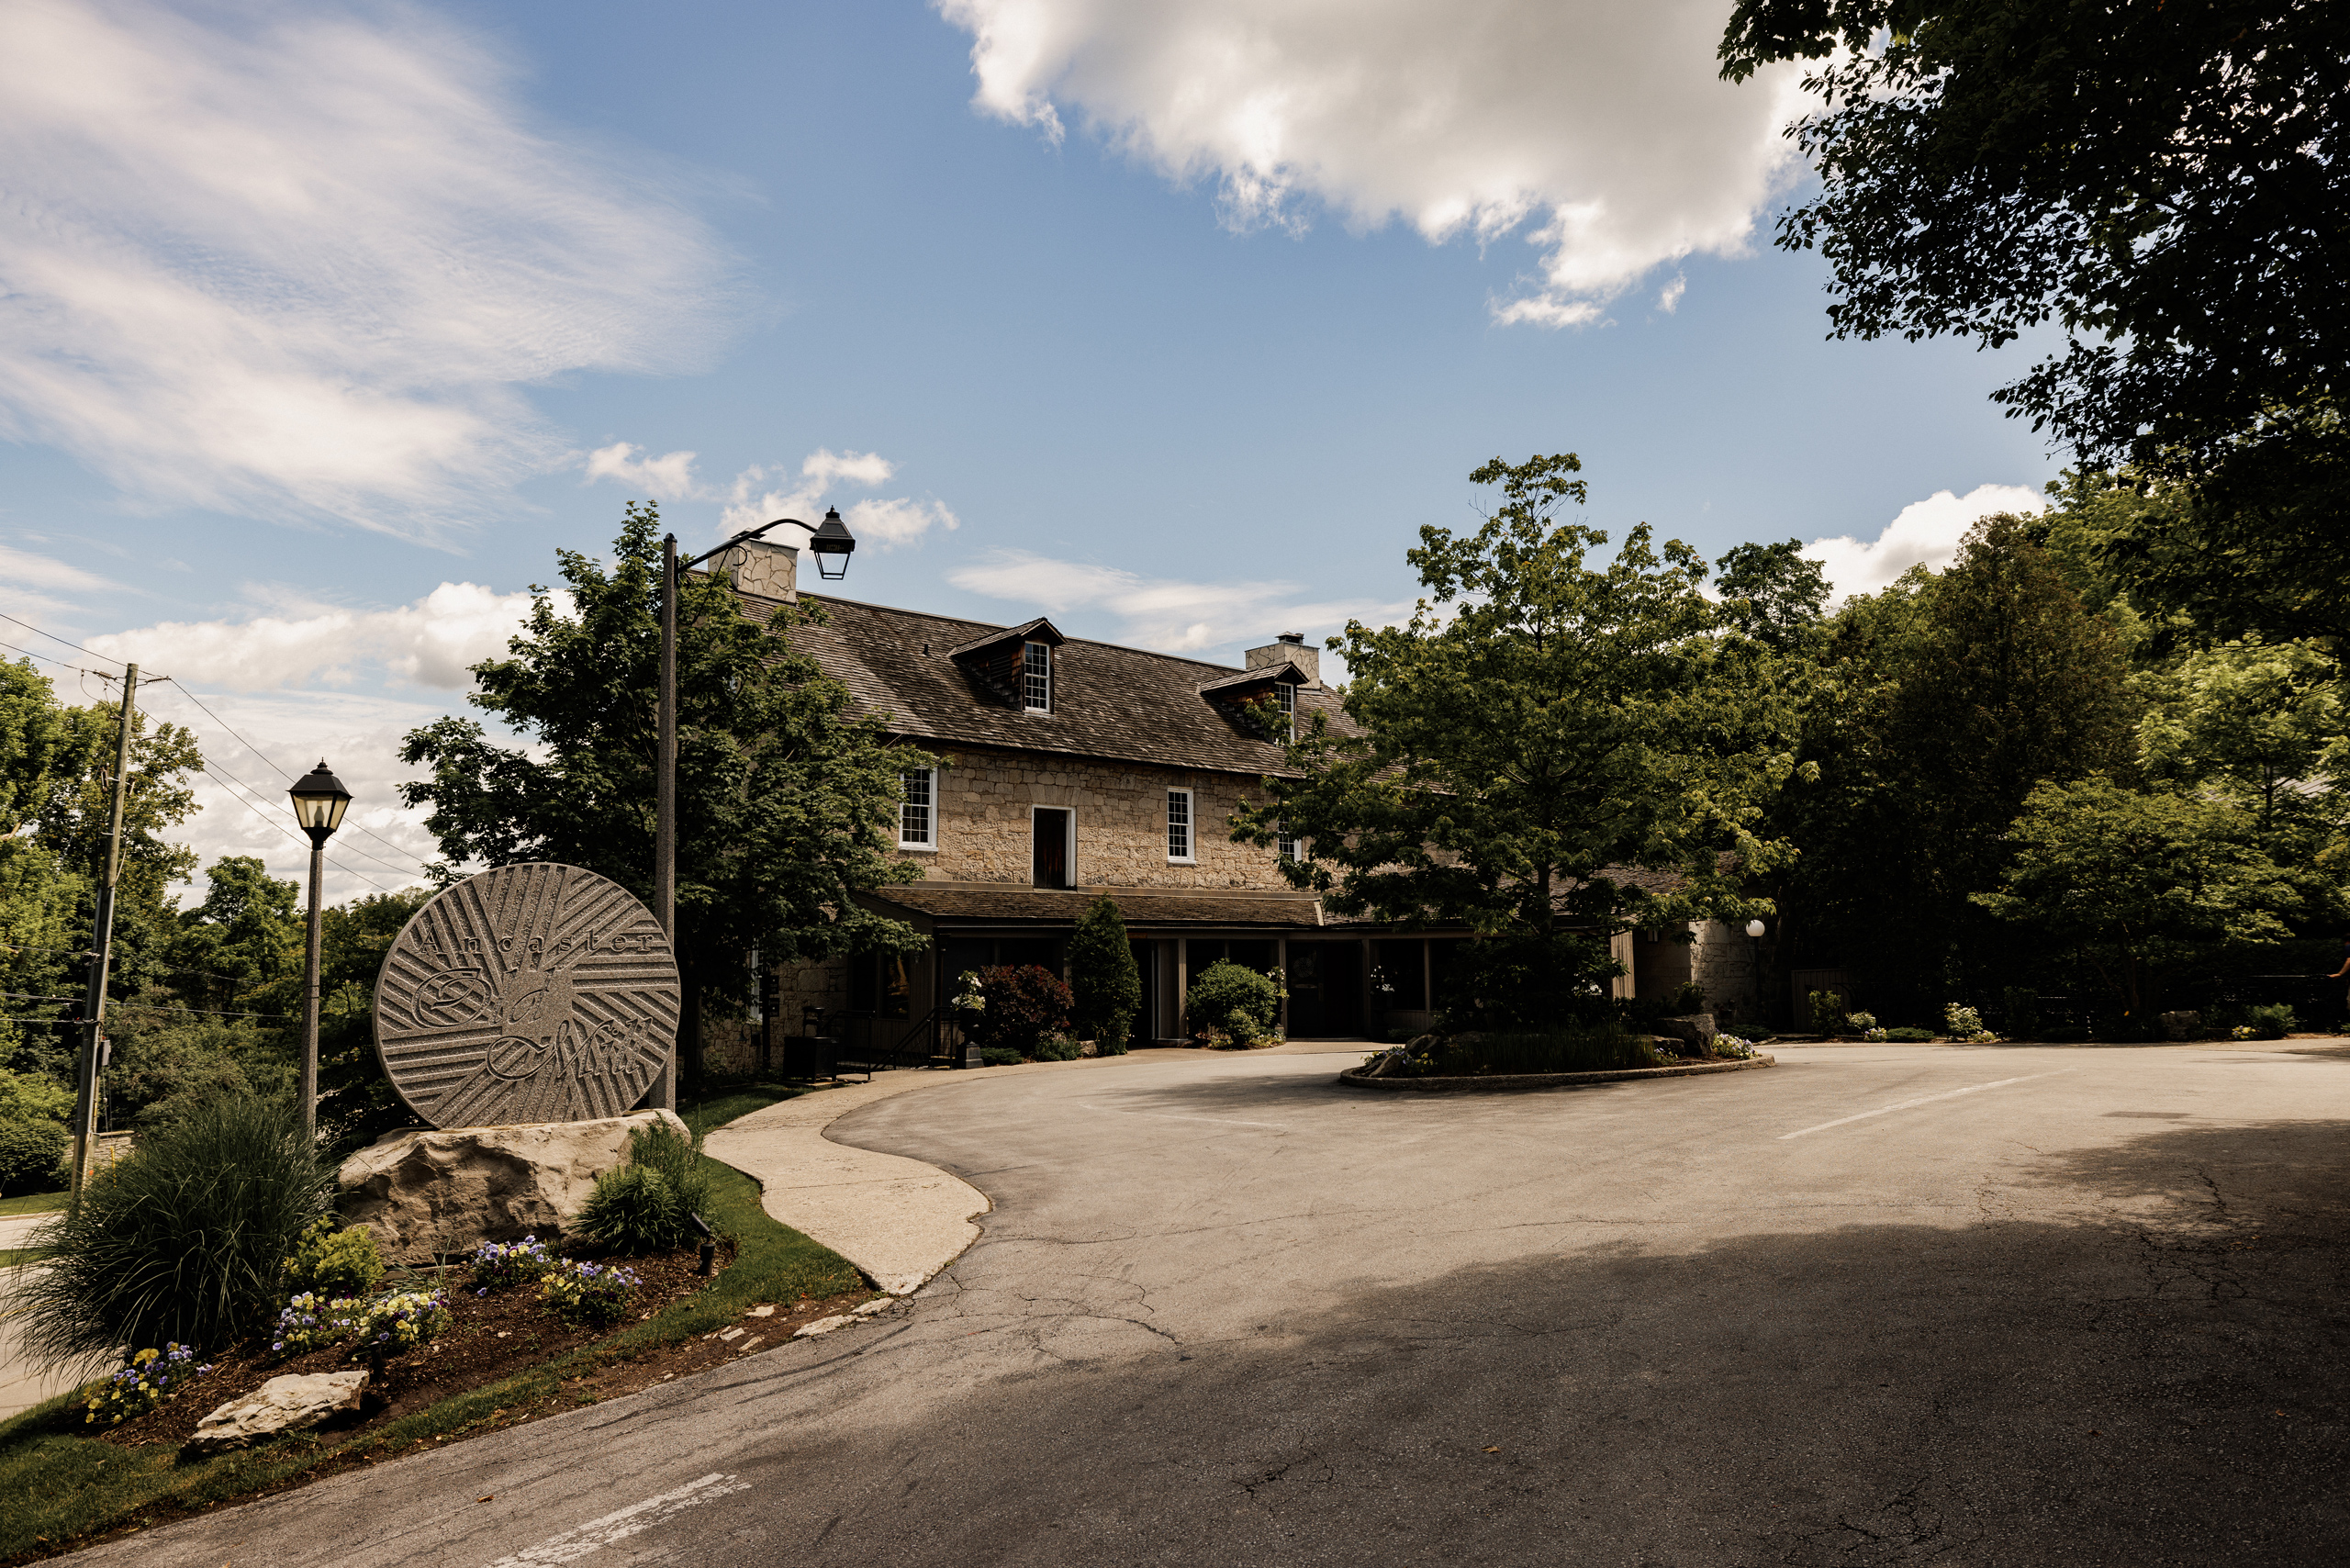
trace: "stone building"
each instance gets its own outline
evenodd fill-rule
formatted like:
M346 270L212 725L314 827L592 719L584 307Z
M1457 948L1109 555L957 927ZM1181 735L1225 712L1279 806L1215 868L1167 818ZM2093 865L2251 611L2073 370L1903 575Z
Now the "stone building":
M1371 1037L1423 1027L1459 931L1405 935L1327 915L1314 894L1292 890L1278 872L1279 856L1311 852L1293 841L1265 848L1231 841L1229 815L1283 760L1247 708L1299 724L1339 709L1319 678L1318 651L1289 633L1248 651L1240 668L1067 636L1045 618L1002 626L825 597L825 624L797 628L792 643L937 767L906 772L897 853L922 867L922 879L876 890L868 903L931 937L927 951L903 958L872 955L786 967L770 978L754 1029L800 1034L815 1008L871 1020L877 1044L923 1035L943 1013L962 972L987 965L1035 963L1063 973L1066 943L1082 909L1104 890L1115 898L1134 946L1144 991L1136 1040L1182 1038L1181 1000L1192 976L1220 958L1285 976L1284 1031L1296 1037ZM762 621L795 594L795 551L761 543L722 556L746 612ZM1660 943L1653 963L1636 965L1630 937L1617 939L1626 994L1680 963L1710 977L1707 944ZM713 1025L708 1046L729 1056L728 1025Z

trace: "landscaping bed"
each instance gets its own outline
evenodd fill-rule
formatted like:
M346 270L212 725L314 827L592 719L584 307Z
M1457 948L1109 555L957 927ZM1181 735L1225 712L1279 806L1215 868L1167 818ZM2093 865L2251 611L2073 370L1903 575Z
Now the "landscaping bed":
M0 1424L1 1563L50 1556L338 1473L640 1390L786 1342L797 1328L877 1295L846 1260L767 1215L755 1182L717 1161L704 1160L711 1182L708 1219L722 1238L715 1277L699 1277L693 1249L616 1260L641 1279L625 1320L606 1329L565 1326L527 1283L477 1296L463 1263L386 1282L411 1290L445 1285L452 1322L424 1345L384 1362L382 1382L355 1413L315 1429L264 1439L250 1449L198 1458L183 1447L203 1416L275 1376L352 1368L349 1344L277 1359L263 1339L212 1357L210 1372L190 1380L157 1407L103 1429L84 1421L84 1394L67 1394Z
M1775 1066L1774 1058L1764 1055L1738 1059L1692 1060L1668 1066L1556 1073L1467 1075L1463 1076L1370 1076L1367 1065L1340 1073L1338 1082L1355 1087L1386 1091L1415 1091L1431 1092L1534 1090L1635 1080L1706 1075Z

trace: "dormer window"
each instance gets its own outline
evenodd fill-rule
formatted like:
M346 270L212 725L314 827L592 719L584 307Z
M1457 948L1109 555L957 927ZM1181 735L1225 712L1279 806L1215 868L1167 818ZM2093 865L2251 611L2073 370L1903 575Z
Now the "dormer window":
M1033 641L1025 643L1023 669L1023 687L1025 711L1032 712L1050 712L1052 708L1052 682L1051 648L1047 643Z
M1278 704L1282 714L1287 738L1293 743L1296 738L1296 707L1297 687L1292 682L1280 682L1274 688Z

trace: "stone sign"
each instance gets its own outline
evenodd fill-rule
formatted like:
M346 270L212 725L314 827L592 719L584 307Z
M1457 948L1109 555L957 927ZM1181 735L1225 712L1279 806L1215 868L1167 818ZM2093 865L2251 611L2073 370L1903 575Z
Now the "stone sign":
M375 1024L378 1054L395 1091L421 1118L440 1127L588 1120L621 1115L633 1107L660 1070L676 1037L681 990L671 946L648 909L620 885L578 867L532 862L493 869L443 890L411 918L388 952L375 990Z

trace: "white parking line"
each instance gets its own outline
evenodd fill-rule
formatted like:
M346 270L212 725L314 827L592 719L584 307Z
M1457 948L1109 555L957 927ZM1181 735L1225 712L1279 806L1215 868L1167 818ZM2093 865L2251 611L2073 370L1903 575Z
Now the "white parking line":
M1915 1098L1780 1136L1780 1141L1930 1103L1945 1100L2068 1072L2075 1070L2065 1069L1969 1086L1944 1092Z
M730 1474L712 1473L686 1485L600 1518L495 1562L488 1568L537 1568L571 1562L644 1530L681 1510L748 1488L750 1484Z

